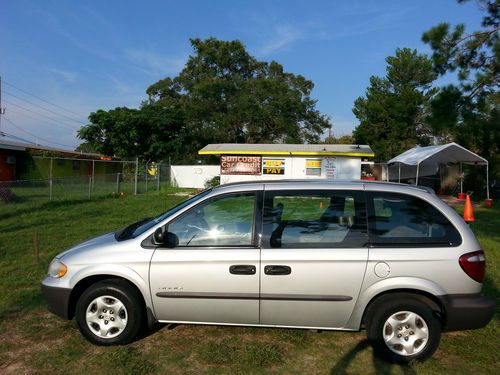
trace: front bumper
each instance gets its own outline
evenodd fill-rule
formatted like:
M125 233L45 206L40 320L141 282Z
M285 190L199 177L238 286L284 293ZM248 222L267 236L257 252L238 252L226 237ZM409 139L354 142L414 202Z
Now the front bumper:
M69 319L69 305L70 297L72 289L57 287L49 286L42 283L41 286L42 295L48 304L48 310L53 313L65 319Z
M446 295L439 297L441 302L444 307L446 313L445 322L443 329L447 331L475 329L484 327L490 322L495 312L496 304L495 300L490 298L484 297L478 294L467 294L463 295Z

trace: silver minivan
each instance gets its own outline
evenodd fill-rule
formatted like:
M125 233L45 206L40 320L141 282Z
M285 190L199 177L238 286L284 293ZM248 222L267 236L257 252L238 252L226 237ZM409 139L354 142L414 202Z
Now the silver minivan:
M472 232L460 216L429 190L400 184L382 183L281 180L223 185L203 192L154 218L146 219L75 246L55 257L42 284L42 291L52 312L66 319L75 317L82 334L93 343L101 345L125 344L133 340L142 328L157 322L295 328L354 331L366 329L368 337L377 352L390 361L402 363L427 359L437 349L442 331L481 328L492 319L496 302L480 295L485 269L485 256Z

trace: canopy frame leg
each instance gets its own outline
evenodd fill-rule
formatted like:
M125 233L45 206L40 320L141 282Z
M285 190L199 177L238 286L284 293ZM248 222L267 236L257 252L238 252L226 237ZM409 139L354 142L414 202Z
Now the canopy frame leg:
M487 197L488 201L490 199L489 192L489 165L487 161L486 166L486 187Z
M460 193L463 194L463 177L462 164L460 161L459 166L460 182Z
M420 163L418 163L417 166L416 177L416 181L415 185L418 186L419 174L419 167Z
M398 183L401 183L401 163L398 163Z

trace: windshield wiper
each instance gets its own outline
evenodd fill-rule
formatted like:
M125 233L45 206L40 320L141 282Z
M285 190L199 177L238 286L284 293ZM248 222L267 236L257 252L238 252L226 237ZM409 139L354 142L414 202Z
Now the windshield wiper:
M116 240L124 240L129 238L137 228L144 224L148 222L153 218L149 217L143 219L128 226L116 232L115 237Z

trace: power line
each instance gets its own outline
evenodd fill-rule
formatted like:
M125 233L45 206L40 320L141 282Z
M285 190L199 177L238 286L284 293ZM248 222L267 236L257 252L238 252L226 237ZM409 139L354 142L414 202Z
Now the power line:
M49 120L43 119L39 117L31 115L27 113L24 113L24 110L21 110L21 111L13 107L11 108L9 108L9 113L14 113L22 116L25 117L36 120L39 123L43 124L47 124L48 126L52 126L52 120ZM57 124L60 124L58 121ZM74 130L72 127L71 130Z
M35 140L41 140L48 143L60 146L72 148L73 150L74 146L63 144L45 139L36 135L37 134L32 133L17 125L11 120L9 118L5 117L4 116L4 120L5 120L13 126L19 130L35 138ZM29 142L32 143L34 142Z
M4 137L13 138L20 141L29 143L35 145L37 144L33 142L17 136L6 133L2 131L0 131L0 136Z
M18 87L12 84L7 82L4 79L3 83L26 94L38 99L39 100L56 107L61 109L69 113L71 113L79 117L86 117L73 111L63 107L59 105L46 100L38 96Z
M5 90L2 91L7 94L9 94L8 95L26 102L41 109L56 115L67 119L74 122L84 125L86 125L85 123L81 121L67 116L52 110L44 107L38 104L21 97L11 93Z
M73 130L75 130L74 126L78 126L75 124L71 125L64 123L59 120L52 117L39 112L35 111L32 110L19 105L11 102L4 99L4 102L19 108L25 111L33 113L48 119L59 125L62 125Z

